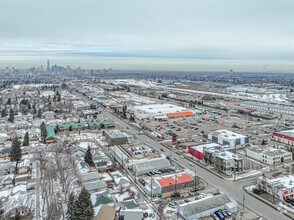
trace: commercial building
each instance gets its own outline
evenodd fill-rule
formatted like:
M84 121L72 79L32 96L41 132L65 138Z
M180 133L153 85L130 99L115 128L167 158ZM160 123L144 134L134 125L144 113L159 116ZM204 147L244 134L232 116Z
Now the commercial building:
M179 206L179 212L184 219L187 220L192 220L199 219L212 214L220 209L224 210L225 209L231 212L232 213L237 212L237 202L226 195L224 194L219 194L203 199L194 201L180 205Z
M274 164L279 164L293 160L292 159L292 153L282 149L271 148L263 149L254 146L246 149L246 152L247 156L262 162L273 165Z
M205 133L204 132L203 137L208 139L216 143L218 143L222 145L226 145L235 146L239 144L244 144L249 142L249 137L244 135L239 134L228 130L223 129L221 130L217 130L213 131L210 133Z
M273 132L273 137L276 141L289 145L294 146L294 130L284 130L286 131L277 132Z
M182 107L170 104L153 104L151 105L135 106L134 108L134 112L136 117L142 120L147 119L157 120L171 118L179 117L192 116L195 114L190 110L184 107Z
M231 175L233 171L240 172L244 170L244 163L243 158L229 151L222 147L214 147L212 148L204 148L203 153L203 159L217 170L226 174L227 175Z
M128 142L127 138L128 137L123 134L123 133L118 130L105 130L104 132L103 130L103 135L105 138L107 143L111 146L115 145L119 145L126 144Z
M159 191L162 193L172 191L176 189L180 189L193 186L195 183L193 179L190 175L185 172L180 172L182 173L167 175L161 177L157 177L153 180L159 185L161 190Z
M257 181L259 189L268 193L272 195L276 195L278 191L278 194L280 199L293 198L294 194L294 176L293 174L291 175L275 178L270 174L265 174L265 175L258 178Z
M188 146L188 153L189 153L194 156L198 158L199 159L203 159L203 149L206 148L211 148L219 146L222 146L216 143L208 143L210 144L205 144L194 146Z
M98 114L98 112L93 110L84 110L81 112L81 116L86 119L96 119Z
M145 173L147 173L154 170L157 170L170 167L170 161L163 157L160 158L144 159L134 161L130 164L131 168L135 173L139 175Z
M128 155L127 155L123 152L119 146L113 146L111 147L110 148L110 152L113 156L117 162L123 166L125 166L125 160L129 158Z

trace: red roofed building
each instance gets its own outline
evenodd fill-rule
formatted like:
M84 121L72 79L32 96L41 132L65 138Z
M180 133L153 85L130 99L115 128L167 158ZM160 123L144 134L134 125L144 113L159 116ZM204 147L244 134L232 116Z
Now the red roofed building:
M154 182L155 181L159 184L161 188L161 192L167 192L175 190L175 188L180 189L187 187L190 187L194 185L194 180L190 175L185 172L184 172L173 175L168 175L160 177L155 178Z

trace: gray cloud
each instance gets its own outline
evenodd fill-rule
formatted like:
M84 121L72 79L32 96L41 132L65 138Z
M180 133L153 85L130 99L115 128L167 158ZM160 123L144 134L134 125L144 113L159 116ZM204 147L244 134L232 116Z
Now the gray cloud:
M194 0L177 1L173 0L150 0L146 1L128 0L110 0L106 1L88 0L84 1L78 0L22 0L10 0L0 2L0 43L1 63L10 57L34 57L38 56L49 57L64 55L69 57L74 56L142 58L202 59L207 60L258 60L261 64L265 60L277 62L289 62L294 60L294 30L293 26L294 16L293 12L294 0L283 0L279 1L273 0L208 0L204 1ZM151 65L147 61L145 65Z

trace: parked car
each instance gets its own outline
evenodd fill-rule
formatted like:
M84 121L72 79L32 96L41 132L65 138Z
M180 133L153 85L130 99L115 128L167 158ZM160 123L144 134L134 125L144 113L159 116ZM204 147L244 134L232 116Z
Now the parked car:
M178 161L178 158L176 157L173 158Z
M193 167L194 167L194 164L191 162L188 164Z
M107 188L113 188L114 186L114 184L112 183L107 183Z
M225 211L228 215L229 216L233 215L232 214L230 211L226 210Z
M217 215L221 220L225 219L225 218L221 212L217 211L216 210L215 215Z
M146 184L146 182L141 178L140 177L139 181L144 187Z
M160 150L163 152L164 152L164 149L161 148Z
M228 215L224 210L220 210L221 214L222 213L224 217L228 217Z
M179 197L180 195L180 193L179 192L175 192L171 194L171 197Z
M197 188L193 188L189 191L193 192L197 192Z
M197 189L198 191L206 189L205 188L205 186L201 186L197 187Z
M191 202L187 199L183 200L187 203Z

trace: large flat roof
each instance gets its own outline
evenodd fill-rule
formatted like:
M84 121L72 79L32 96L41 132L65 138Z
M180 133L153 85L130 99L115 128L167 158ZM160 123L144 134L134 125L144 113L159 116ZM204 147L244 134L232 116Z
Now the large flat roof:
M107 130L104 132L112 138L121 138L126 137L121 131L117 130Z
M196 150L202 153L203 153L203 148L211 148L219 146L222 146L220 144L214 143L208 143L210 144L205 144L194 146L191 147L191 148Z
M157 113L163 114L167 114L181 112L191 112L191 110L187 109L188 108L178 106L171 104L152 104L150 105L135 106L134 108L135 110L140 111L151 114L159 114Z
M220 138L222 138L224 140L231 140L243 138L247 137L247 136L240 134L237 133L229 130L223 129L219 130L217 130L212 132L212 135L217 136Z
M264 149L254 146L255 147L251 147L247 149L253 151L257 153L261 153L268 156L276 156L283 155L291 152L282 149L278 149L270 147L265 149Z

